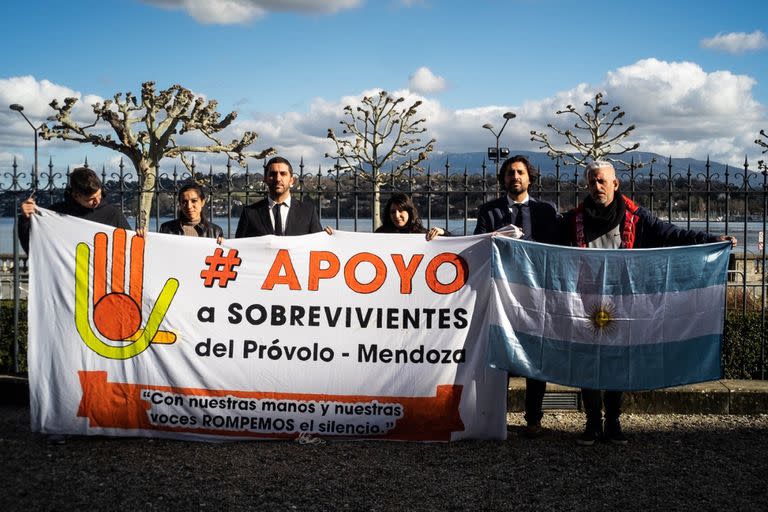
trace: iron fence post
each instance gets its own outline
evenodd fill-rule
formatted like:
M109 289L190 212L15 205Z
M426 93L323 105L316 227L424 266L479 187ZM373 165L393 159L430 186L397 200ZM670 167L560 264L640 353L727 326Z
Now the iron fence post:
M768 274L766 271L766 242L768 242L764 239L761 252L761 273L760 277L761 283L761 330L762 335L761 340L760 369L761 380L765 380L765 358L766 340L768 336L766 332L766 278ZM763 162L764 168L762 172L763 178L762 232L764 236L768 227L768 166Z
M13 278L14 300L13 319L14 329L13 327L14 337L13 353L14 369L15 374L19 372L19 338L20 340L19 327L20 297L20 280L19 257L19 238L18 215L14 215L13 252L14 269ZM18 194L14 194L14 213L18 212L19 208Z

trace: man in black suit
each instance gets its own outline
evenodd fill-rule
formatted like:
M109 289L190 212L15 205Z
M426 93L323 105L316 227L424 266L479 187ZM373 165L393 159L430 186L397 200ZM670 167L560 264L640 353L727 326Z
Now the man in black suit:
M305 203L291 197L290 189L295 182L292 167L289 161L282 157L274 157L267 162L265 168L264 181L268 189L268 197L252 205L245 206L239 220L236 232L236 238L260 236L273 234L291 236L303 235L322 231L316 209L310 202Z
M528 193L529 185L538 178L538 173L525 156L518 155L505 160L497 177L501 188L506 192L505 196L481 205L477 217L477 222L474 233L478 234L492 232L509 225L513 224L522 229L523 239L547 243L557 243L557 212L552 204L531 198ZM538 437L541 433L542 404L547 382L526 378L526 410L525 414L526 428L524 432L527 437Z

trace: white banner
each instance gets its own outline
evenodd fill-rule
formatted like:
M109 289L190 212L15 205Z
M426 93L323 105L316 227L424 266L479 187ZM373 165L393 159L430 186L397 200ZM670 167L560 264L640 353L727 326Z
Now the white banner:
M44 211L33 217L30 257L29 374L33 430L46 433L215 439L294 438L300 436L435 441L466 439L503 439L506 435L506 373L486 367L486 347L490 282L490 237L444 237L427 243L422 235L396 235L341 232L294 237L266 237L225 241L220 247L214 240L150 233L143 239L130 232Z

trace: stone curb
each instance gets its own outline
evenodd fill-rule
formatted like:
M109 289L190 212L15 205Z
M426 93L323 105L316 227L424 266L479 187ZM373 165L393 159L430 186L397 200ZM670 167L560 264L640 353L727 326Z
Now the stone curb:
M622 407L622 412L648 414L737 414L741 415L760 414L768 414L768 381L736 380L719 380L708 382L649 391L625 392ZM525 407L525 378L511 378L508 395L508 412L523 412ZM562 394L577 395L580 410L579 389L548 383L545 404L562 402L562 400L550 400Z

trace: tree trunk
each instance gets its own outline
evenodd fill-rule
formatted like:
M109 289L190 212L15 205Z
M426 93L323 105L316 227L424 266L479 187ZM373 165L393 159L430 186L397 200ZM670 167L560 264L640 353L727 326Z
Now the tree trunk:
M381 216L380 191L381 186L380 179L379 167L374 163L372 166L372 185L373 195L372 212L373 232L382 225ZM373 155L376 159L376 149L374 146Z
M380 188L380 184L375 180L372 185L373 185L373 201L372 208L373 230L374 231L382 225L381 214Z
M142 177L141 181L142 185L139 201L139 209L137 213L137 227L145 227L149 226L149 222L156 185L156 167L143 162L138 171Z

